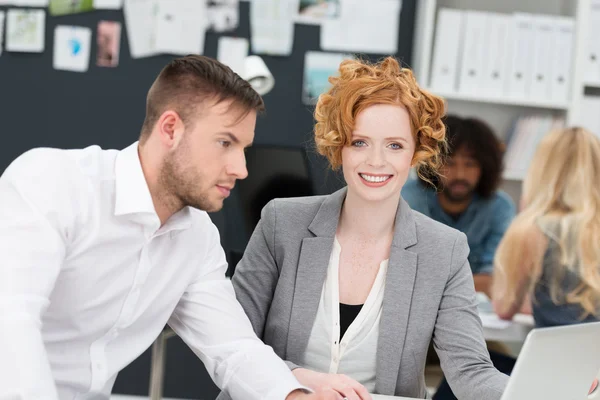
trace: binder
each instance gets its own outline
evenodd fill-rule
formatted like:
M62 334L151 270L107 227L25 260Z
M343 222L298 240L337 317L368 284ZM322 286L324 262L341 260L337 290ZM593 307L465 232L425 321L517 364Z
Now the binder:
M555 28L556 24L553 18L540 15L533 17L534 43L532 58L532 67L530 71L530 80L531 84L530 88L529 97L536 100L547 100L550 95L551 70L554 56L553 51L555 35Z
M567 17L554 17L553 21L555 25L552 53L550 88L550 100L557 102L569 102L572 71L573 65L573 53L575 33L575 22L573 18Z
M444 92L455 92L458 72L460 44L462 44L464 12L455 9L445 8L441 8L438 13L431 73L430 86L433 90Z
M591 4L589 27L586 40L586 57L584 73L584 80L589 83L600 83L600 4L600 0L591 0Z
M489 34L484 49L484 64L481 85L481 94L490 97L505 97L507 90L507 82L509 70L509 63L511 55L511 39L512 27L511 25L512 17L506 14L490 13L488 17L489 23Z
M470 95L481 95L480 84L481 86L484 64L485 49L489 33L489 14L481 11L468 10L465 15L464 42L459 73L459 85L458 89L459 93Z
M508 79L508 97L519 100L527 98L529 93L532 62L532 53L534 41L533 18L532 14L519 13L515 13L513 17L513 36L511 40L512 44L510 71Z

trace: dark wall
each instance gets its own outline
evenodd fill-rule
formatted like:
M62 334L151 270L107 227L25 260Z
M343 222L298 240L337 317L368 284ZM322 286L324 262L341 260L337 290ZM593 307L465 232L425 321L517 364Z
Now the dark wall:
M29 149L42 146L76 148L97 144L104 148L123 148L136 140L144 117L145 95L150 85L163 66L174 57L162 56L135 60L130 58L125 26L122 35L120 62L118 68L101 68L95 66L95 43L91 50L90 70L86 73L57 71L52 68L52 42L55 26L59 24L87 26L93 29L93 44L96 39L95 31L98 21L105 19L123 21L122 11L97 11L61 17L46 17L46 51L40 54L4 53L0 56L0 118L4 143L0 148L0 171L4 170L15 157ZM291 57L263 57L276 80L275 88L264 97L268 112L258 120L255 142L261 144L311 147L312 108L301 103L304 52L319 49L319 28L315 26L296 25L294 51ZM208 377L200 362L178 338L171 338L168 343L165 388L165 397L214 399L218 391ZM121 373L115 385L115 393L146 394L148 390L149 364L150 356L148 350ZM220 230L224 247L243 247L235 233L240 199L233 195L226 203L224 211L211 215ZM410 66L416 0L403 0L397 57ZM316 193L328 193L342 185L340 178L328 172L326 162L309 149L309 161ZM226 35L249 37L249 3L241 2L240 27ZM205 55L216 57L218 34L209 33L206 38ZM382 55L370 55L374 60Z

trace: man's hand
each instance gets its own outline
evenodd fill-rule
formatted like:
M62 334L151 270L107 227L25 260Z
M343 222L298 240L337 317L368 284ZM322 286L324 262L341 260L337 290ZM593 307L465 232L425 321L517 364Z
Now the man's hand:
M325 390L321 390L314 393L309 394L304 392L300 390L297 390L289 394L286 398L286 400L343 400L343 397L336 391L332 389L327 389Z
M593 382L588 394L592 394L598 386L599 381L597 380L599 379L595 379L594 382Z
M344 375L338 374L328 374L317 372L302 368L293 369L293 373L301 384L315 391L315 395L326 397L316 397L313 399L336 399L359 400L371 400L371 397L367 390L358 382ZM331 397L330 391L337 393L338 397Z

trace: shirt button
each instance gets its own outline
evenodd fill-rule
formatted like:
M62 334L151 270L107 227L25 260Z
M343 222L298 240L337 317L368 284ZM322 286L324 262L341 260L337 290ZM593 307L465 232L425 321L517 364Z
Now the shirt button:
M100 363L98 363L97 362L96 367L98 370L102 370L103 369L103 365Z

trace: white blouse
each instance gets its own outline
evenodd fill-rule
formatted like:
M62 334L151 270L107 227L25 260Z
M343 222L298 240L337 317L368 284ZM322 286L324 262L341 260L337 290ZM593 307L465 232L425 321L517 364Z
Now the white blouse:
M366 300L355 320L351 323L340 342L339 287L339 269L341 246L336 237L329 263L327 277L322 290L320 302L305 354L304 367L315 371L336 374L344 374L354 379L363 385L368 391L373 392L375 388L376 374L376 354L386 275L388 259L381 262L377 276Z

